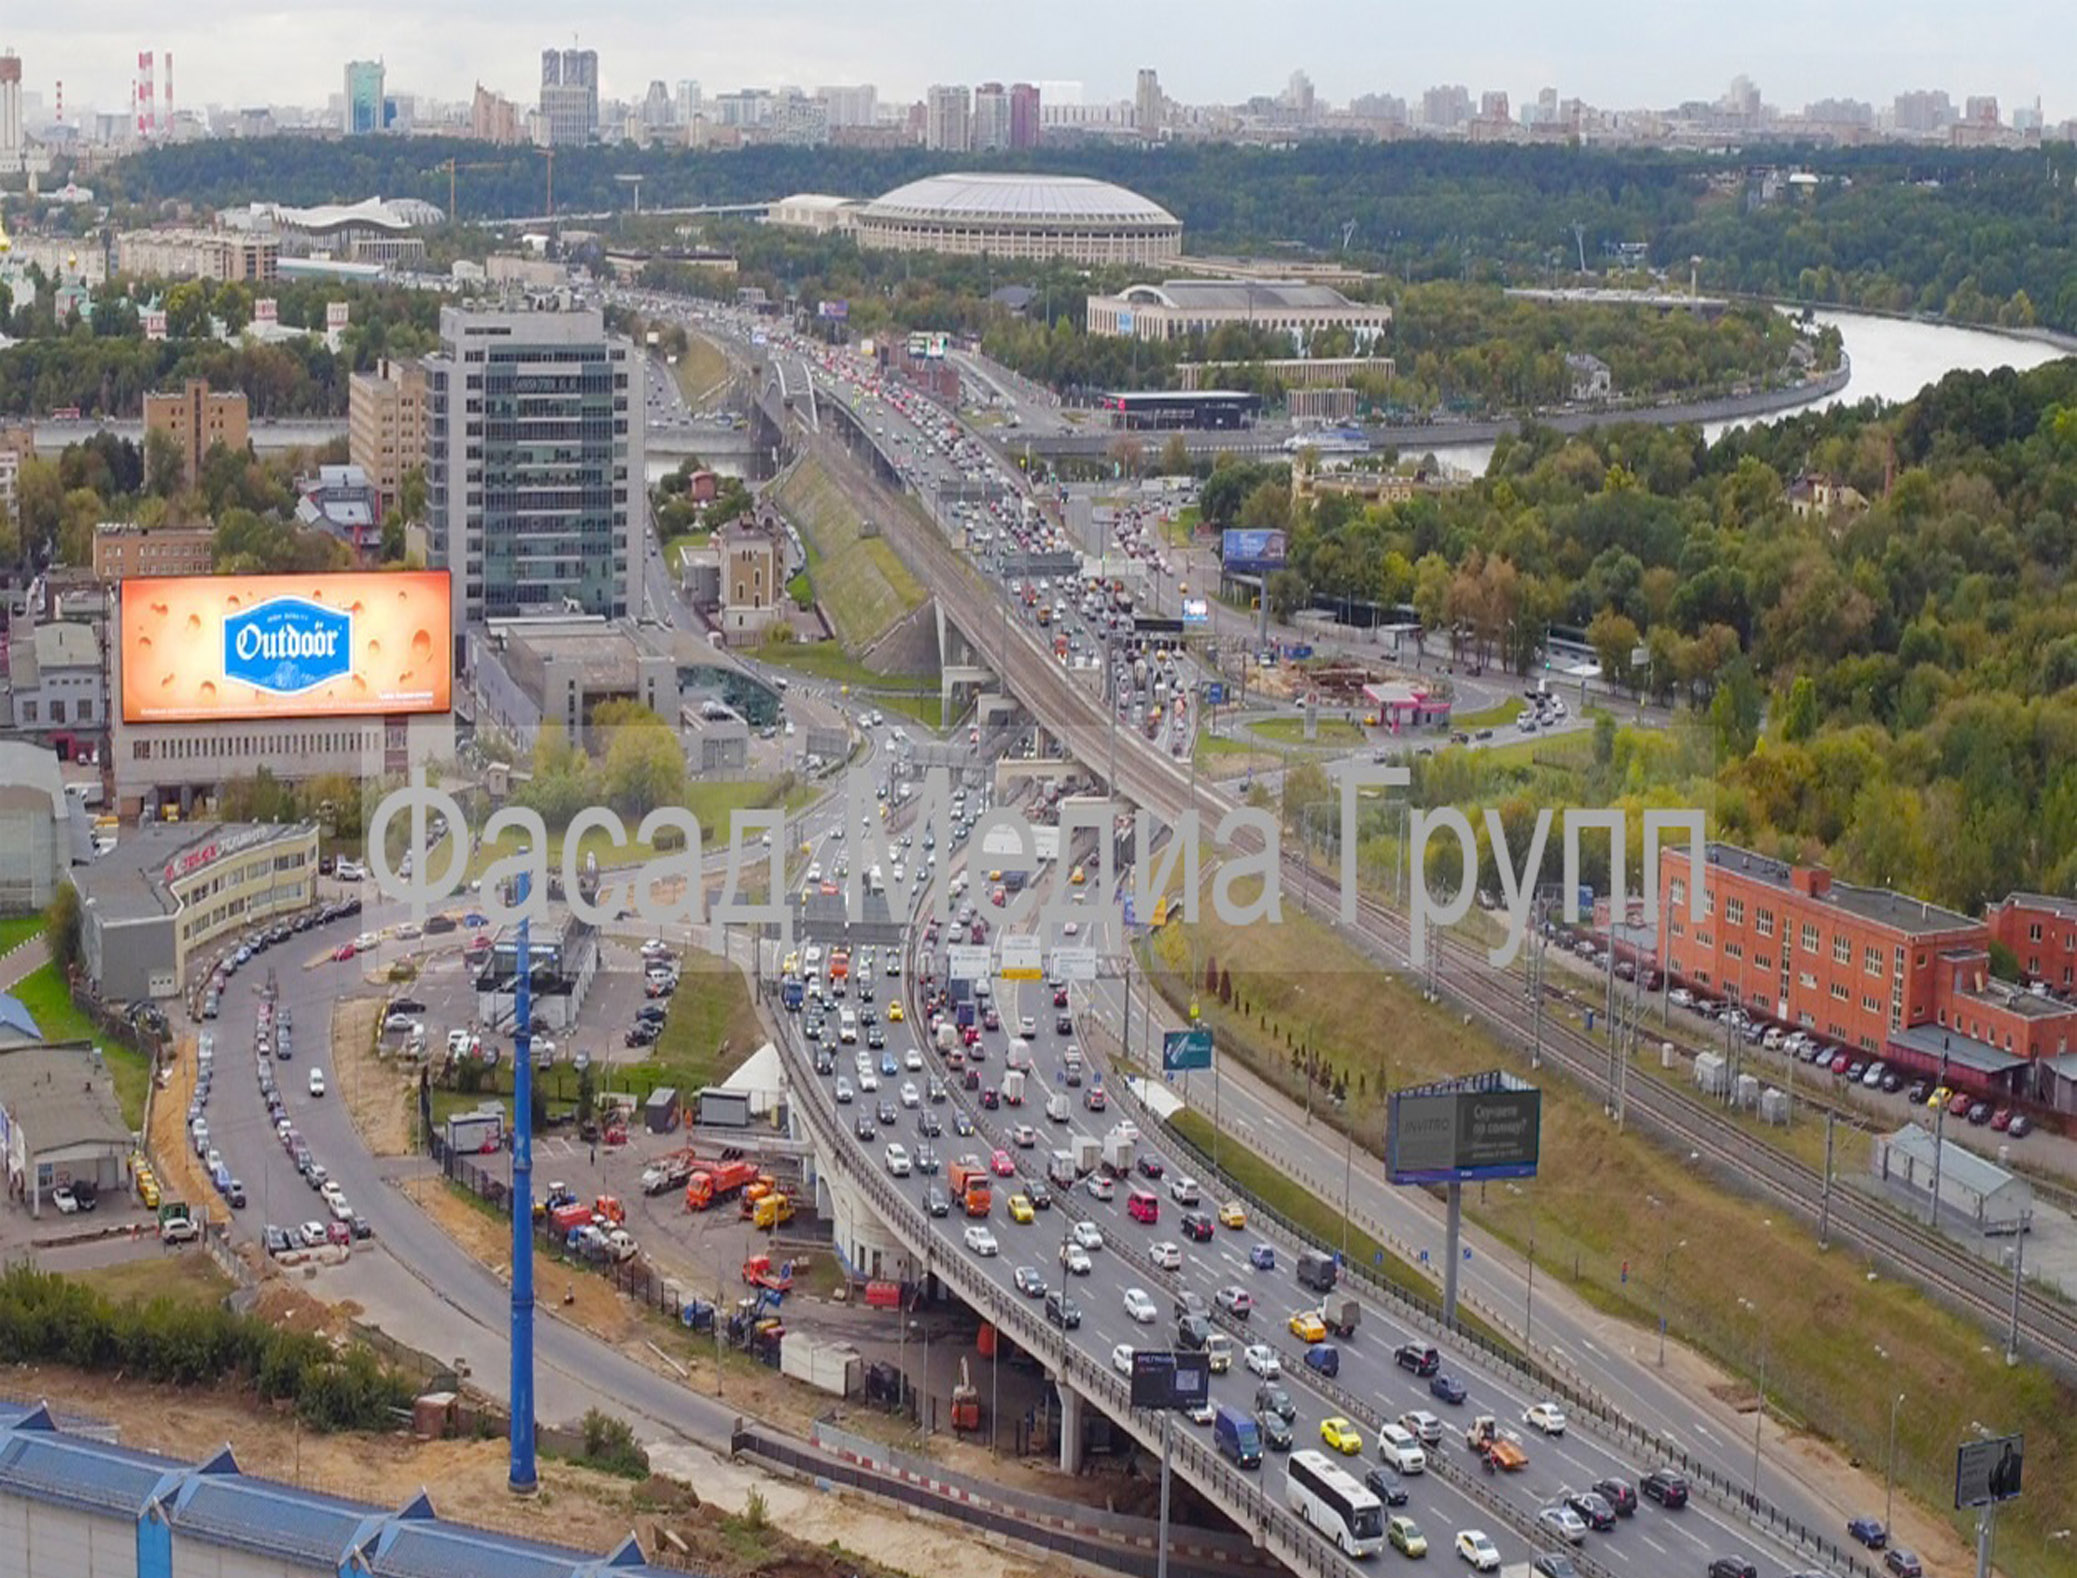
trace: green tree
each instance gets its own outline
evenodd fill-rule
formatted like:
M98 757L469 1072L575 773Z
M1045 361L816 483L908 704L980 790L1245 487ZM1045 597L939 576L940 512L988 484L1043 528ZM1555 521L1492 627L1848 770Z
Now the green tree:
M1633 665L1633 653L1640 644L1640 633L1635 623L1626 615L1605 607L1593 620L1586 630L1587 641L1594 649L1603 674L1610 683L1636 689L1644 683L1644 674Z
M603 782L609 801L630 815L638 817L657 807L682 798L686 780L685 753L671 728L652 712L630 703L602 705L594 714L594 732L606 736ZM609 705L628 709L608 717Z
M1816 731L1820 719L1816 685L1808 675L1798 675L1792 684L1783 710L1782 735L1786 741L1801 742L1809 740Z
M183 445L169 432L159 427L146 430L144 446L146 487L153 494L166 499L174 498L185 486L186 457Z
M1739 761L1750 754L1757 740L1764 702L1763 693L1748 658L1740 656L1727 666L1718 680L1709 711L1714 740L1721 759L1727 762Z

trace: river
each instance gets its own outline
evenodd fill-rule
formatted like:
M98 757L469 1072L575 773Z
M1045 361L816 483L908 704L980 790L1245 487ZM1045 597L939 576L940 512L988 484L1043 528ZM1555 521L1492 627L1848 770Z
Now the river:
M1851 364L1851 376L1843 391L1763 418L1706 424L1704 437L1712 442L1733 427L1775 421L1798 412L1877 398L1894 404L1906 401L1955 369L1981 371L2003 366L2024 370L2069 354L2048 345L1976 329L1846 312L1818 311L1816 322L1839 329ZM1440 447L1434 453L1447 463L1483 475L1495 447L1489 443Z

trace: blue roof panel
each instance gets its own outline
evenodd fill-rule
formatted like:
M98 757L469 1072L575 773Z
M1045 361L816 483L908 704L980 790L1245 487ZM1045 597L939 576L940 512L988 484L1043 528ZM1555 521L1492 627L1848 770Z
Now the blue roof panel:
M345 1501L245 1477L227 1475L196 1479L176 1504L171 1521L176 1534L190 1534L270 1554L286 1555L308 1562L335 1567L372 1511Z
M413 1523L398 1526L395 1535L368 1564L373 1578L568 1578L599 1560L506 1536L481 1533L461 1527Z
M41 1431L17 1431L0 1444L0 1492L10 1491L36 1500L138 1517L146 1506L154 1489L177 1465L143 1453Z

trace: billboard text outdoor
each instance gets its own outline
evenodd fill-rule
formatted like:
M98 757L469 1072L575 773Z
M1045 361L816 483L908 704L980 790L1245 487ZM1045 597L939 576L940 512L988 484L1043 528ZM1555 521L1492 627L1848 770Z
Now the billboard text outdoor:
M128 724L447 712L451 704L452 648L449 574L445 571L306 575L132 578L121 583L119 634L122 713Z
M1223 569L1230 574L1267 574L1283 568L1286 563L1287 538L1284 532L1278 530L1228 529L1223 533L1222 554Z

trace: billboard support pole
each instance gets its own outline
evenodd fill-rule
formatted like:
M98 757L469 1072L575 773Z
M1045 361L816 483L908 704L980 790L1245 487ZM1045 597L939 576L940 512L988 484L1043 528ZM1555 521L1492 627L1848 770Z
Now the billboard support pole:
M531 1108L532 1064L530 982L530 926L524 912L529 902L530 875L522 870L518 878L518 899L523 911L517 929L515 967L512 1264L511 1284L509 1489L516 1494L533 1495L538 1487L535 1448L534 1384L534 1304L532 1203Z
M1447 1215L1443 1318L1444 1326L1455 1330L1457 1323L1459 1265L1461 1257L1462 1182L1452 1181L1447 1186Z
M1162 1447L1158 1537L1157 1578L1168 1578L1169 1531L1171 1474L1171 1433L1172 1409L1163 1408L1162 1413Z
M1994 1537L1995 1503L1985 1505L1980 1515L1977 1546L1976 1578L1991 1578L1991 1555Z

